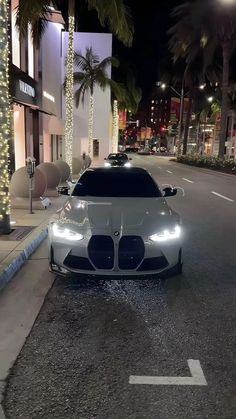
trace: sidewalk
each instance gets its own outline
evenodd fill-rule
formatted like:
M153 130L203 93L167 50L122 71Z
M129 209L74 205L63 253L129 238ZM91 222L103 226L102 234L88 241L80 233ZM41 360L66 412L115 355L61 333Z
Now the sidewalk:
M47 228L48 222L51 217L62 205L66 198L65 196L56 197L50 198L51 204L47 209L35 210L33 214L29 214L29 210L17 209L12 209L11 220L15 222L12 226L15 234L9 236L5 235L0 235L0 292L13 277L29 257L37 248L47 235ZM27 227L25 228L18 228L20 227Z

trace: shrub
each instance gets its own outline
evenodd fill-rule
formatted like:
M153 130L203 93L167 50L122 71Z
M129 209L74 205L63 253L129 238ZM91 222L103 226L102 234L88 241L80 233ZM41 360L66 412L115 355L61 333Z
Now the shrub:
M177 157L176 161L180 163L187 164L195 166L217 170L228 173L232 174L236 174L236 161L233 159L222 159L217 157L211 156L201 156L197 154L186 154L188 155L181 156L177 156Z

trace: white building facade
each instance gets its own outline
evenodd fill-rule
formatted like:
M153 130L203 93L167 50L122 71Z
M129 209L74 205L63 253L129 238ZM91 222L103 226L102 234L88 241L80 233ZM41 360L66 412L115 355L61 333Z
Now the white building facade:
M91 157L95 162L101 163L112 149L112 125L111 100L110 87L103 91L97 86L95 86L94 95L94 111L93 134L93 143ZM112 56L112 34L96 33L82 33L78 32L74 34L74 48L76 52L80 51L84 56L86 47L92 47L93 51L99 56L100 61L109 56ZM88 155L88 130L89 100L89 91L85 97L84 105L80 104L77 110L74 104L74 128L73 151L73 156L76 157L81 156L84 152ZM64 82L66 73L65 62L67 53L68 39L68 32L62 32L62 75L63 73L62 83ZM65 97L63 94L63 114L65 119ZM111 67L107 72L108 76L111 77Z

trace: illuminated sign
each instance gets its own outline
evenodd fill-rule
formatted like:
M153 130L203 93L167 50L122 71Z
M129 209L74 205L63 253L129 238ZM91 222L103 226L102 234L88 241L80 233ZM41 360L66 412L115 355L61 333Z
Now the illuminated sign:
M35 91L34 87L31 86L25 82L24 82L21 80L19 80L19 86L21 91L26 94L34 98L35 96Z

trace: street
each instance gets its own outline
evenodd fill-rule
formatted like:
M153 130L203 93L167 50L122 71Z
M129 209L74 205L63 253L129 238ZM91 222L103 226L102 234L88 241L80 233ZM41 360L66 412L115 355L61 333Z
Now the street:
M182 275L164 280L149 278L134 280L86 277L65 279L57 277L50 291L9 377L3 403L7 419L159 419L235 419L236 415L236 333L236 256L236 177L212 171L181 165L165 157L132 155L132 165L148 168L160 186L167 184L179 187L177 196L167 198L171 207L181 215L184 228L184 266ZM130 384L130 376L177 377L190 377L191 373L187 360L199 360L207 385ZM43 256L38 267L50 282L52 274L44 272L47 265L47 247L45 242L39 250ZM28 270L32 266L27 262Z

